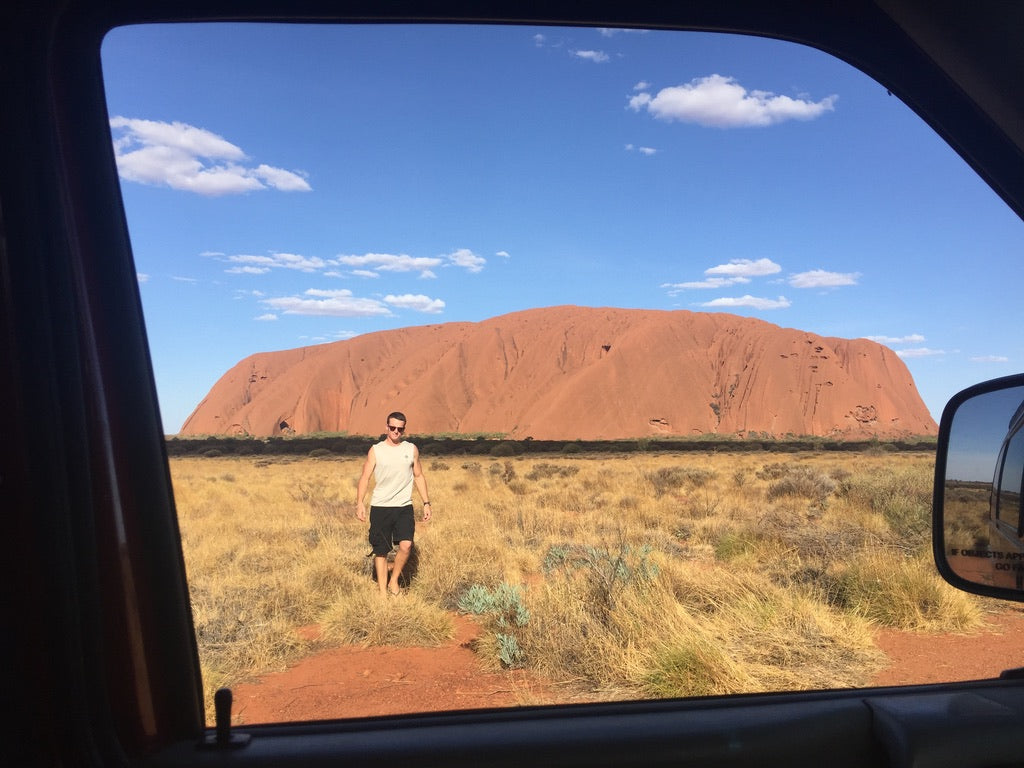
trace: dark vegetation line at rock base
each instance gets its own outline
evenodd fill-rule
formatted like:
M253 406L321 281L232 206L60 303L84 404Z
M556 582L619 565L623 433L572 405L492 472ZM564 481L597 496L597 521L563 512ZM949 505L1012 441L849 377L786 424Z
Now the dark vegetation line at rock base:
M417 435L412 438L424 456L459 455L478 455L499 458L526 455L561 455L675 452L767 452L790 453L809 451L857 452L872 451L903 452L933 452L937 446L935 436L911 436L896 440L867 439L863 440L843 440L823 437L765 438L711 437L660 439L653 438L579 441L553 440L433 437L429 435ZM323 434L312 436L296 436L261 438L226 436L189 437L169 436L166 441L167 454L172 457L190 456L197 457L276 455L319 457L363 455L379 437Z

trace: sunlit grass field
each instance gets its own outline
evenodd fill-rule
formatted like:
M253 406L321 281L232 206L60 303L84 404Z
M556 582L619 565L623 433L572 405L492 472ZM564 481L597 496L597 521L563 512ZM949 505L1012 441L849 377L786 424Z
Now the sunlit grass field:
M524 457L422 456L435 518L417 527L418 564L404 600L382 600L368 574L366 526L354 518L355 490L363 457L176 458L171 464L206 694L282 667L321 647L339 644L438 645L453 636L452 613L472 613L485 629L475 649L487 669L527 668L577 692L581 701L863 686L884 661L871 639L877 626L923 631L960 631L980 623L979 603L941 582L929 557L929 519L933 463L930 453L692 453ZM314 623L322 630L315 641L297 630Z

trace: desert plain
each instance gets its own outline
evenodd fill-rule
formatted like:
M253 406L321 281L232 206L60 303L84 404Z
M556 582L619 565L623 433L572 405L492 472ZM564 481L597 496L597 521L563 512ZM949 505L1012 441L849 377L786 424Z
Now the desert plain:
M470 620L476 628L467 644L482 674L534 680L517 705L866 686L888 662L876 639L881 629L930 635L975 632L998 606L953 590L940 580L931 561L929 531L933 454L927 450L896 452L881 444L860 452L685 452L531 455L423 455L434 510L433 521L417 525L415 564L401 599L382 599L368 573L366 526L353 516L361 456L213 456L172 458L171 467L207 702L221 686L237 687L331 648L439 648L451 642ZM407 711L417 711L415 690L410 692Z

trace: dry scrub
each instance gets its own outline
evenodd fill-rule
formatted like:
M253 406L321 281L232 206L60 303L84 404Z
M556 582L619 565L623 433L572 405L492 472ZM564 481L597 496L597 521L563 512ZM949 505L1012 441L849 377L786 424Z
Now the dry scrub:
M927 553L932 457L920 454L783 454L758 453L546 457L424 457L434 505L434 522L417 527L418 568L405 599L381 601L368 575L366 528L352 516L361 458L179 458L171 463L207 697L215 688L279 668L323 644L437 645L452 635L451 611L472 612L487 630L475 646L486 667L526 667L573 687L582 699L665 697L863 685L882 662L871 633L879 625L926 631L963 630L979 622L977 603L939 581ZM316 623L322 630L317 641L305 640L299 629Z

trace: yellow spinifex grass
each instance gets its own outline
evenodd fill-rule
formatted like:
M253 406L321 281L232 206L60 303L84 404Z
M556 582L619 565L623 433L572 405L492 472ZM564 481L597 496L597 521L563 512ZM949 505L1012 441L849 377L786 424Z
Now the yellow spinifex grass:
M361 457L177 458L171 464L206 691L275 670L324 644L437 645L452 636L452 616L472 588L513 601L519 613L482 604L474 608L485 631L475 647L486 667L524 666L574 688L582 698L641 698L864 685L882 662L871 636L878 625L936 631L969 629L979 623L978 602L944 585L933 570L927 544L932 462L928 454L862 453L753 453L494 456L423 456L435 519L417 527L418 562L408 592L401 600L382 600L371 577L365 526L353 517ZM304 640L299 627L320 625L319 640Z

